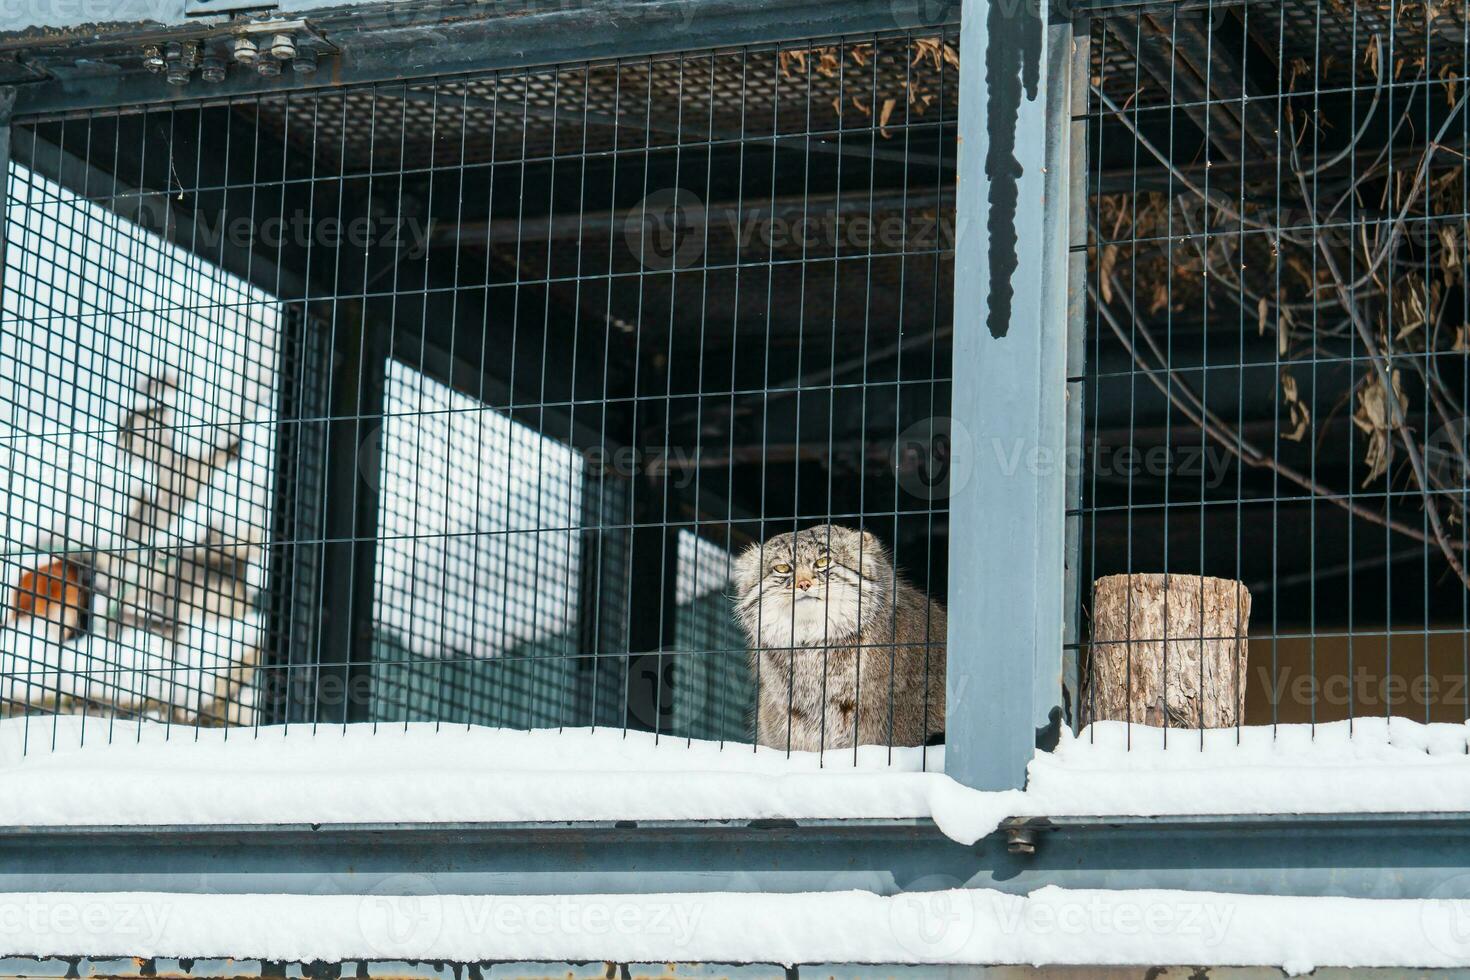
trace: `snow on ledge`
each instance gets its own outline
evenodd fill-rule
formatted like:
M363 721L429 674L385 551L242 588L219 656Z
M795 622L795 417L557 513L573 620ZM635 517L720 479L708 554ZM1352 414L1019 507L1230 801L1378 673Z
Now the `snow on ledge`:
M966 844L979 840L1008 816L1250 814L1470 811L1470 727L1377 718L1321 725L1196 732L1101 723L1032 760L1026 792L981 793L961 786L942 774L943 750L865 748L817 755L686 740L615 730L515 731L428 724L208 729L72 717L0 720L0 825L186 824L933 818L944 833Z
M336 896L116 893L0 894L0 956L229 958L277 961L568 961L951 964L1279 966L1296 975L1321 967L1428 968L1470 964L1470 944L1461 926L1462 903L1447 901L1256 896L1205 892L1070 890L1049 886L1020 897L985 889L911 893L886 898L864 892L789 894L724 893L647 895L491 896L439 894Z

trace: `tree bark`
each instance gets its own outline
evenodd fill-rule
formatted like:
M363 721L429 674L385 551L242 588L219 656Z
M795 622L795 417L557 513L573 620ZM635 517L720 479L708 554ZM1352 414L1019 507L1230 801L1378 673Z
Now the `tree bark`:
M1239 581L1189 575L1137 574L1106 576L1095 581L1090 648L1089 694L1084 696L1083 711L1088 720L1122 720L1150 726L1193 729L1235 726L1243 716L1247 661L1247 636L1251 597L1245 585Z

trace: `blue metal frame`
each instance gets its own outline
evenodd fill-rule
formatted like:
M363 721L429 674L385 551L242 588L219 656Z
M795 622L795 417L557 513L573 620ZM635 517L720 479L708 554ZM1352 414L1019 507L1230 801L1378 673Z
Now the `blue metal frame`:
M16 94L14 88L0 88L0 174L8 181L9 162L12 157L12 128L11 124ZM8 229L6 221L0 219L0 274L5 267Z
M1068 50L1034 5L996 3L962 17L955 297L953 430L956 434L954 492L951 501L947 773L967 786L994 791L1024 786L1028 759L1059 727L1064 596L1063 552L1066 336L1063 291L1067 239L1056 231L1067 214L1068 173L1062 167L1047 168L1049 157L1064 160L1067 128L1047 126L1065 96L1070 71L1054 71L1048 52ZM1053 127L1063 134L1049 141Z
M281 14L304 18L337 49L316 74L301 77L289 71L271 79L233 69L223 82L176 87L147 72L76 71L16 86L18 115L65 113L97 108L221 98L326 85L384 82L412 77L659 54L695 49L772 44L818 37L951 25L959 22L959 0L765 0L758 4L733 0L580 0L538 5L512 2L451 4L406 0L400 4L329 5L314 13L304 2ZM125 54L127 62L140 58L142 43L170 37L192 38L220 27L180 18L169 25L141 22L99 35L95 30L60 31L43 39L45 46L67 42L88 58ZM0 57L8 50L24 55L35 40L0 36Z
M1162 966L1109 968L1012 966L881 965L853 963L750 964L598 962L477 963L354 961L332 964L209 959L56 957L35 959L0 958L0 977L53 979L106 977L127 980L260 980L267 978L390 977L411 980L524 980L540 977L550 980L650 980L655 977L670 980L768 980L779 977L795 980L804 975L833 980L1010 980L1014 978L1052 978L1056 980L1083 980L1204 976L1204 972L1181 964L1176 972ZM1314 980L1403 980L1402 970L1320 968L1311 973ZM1212 967L1206 972L1210 980L1279 980L1284 974L1276 967ZM1467 980L1470 970L1447 968L1414 971L1412 975L1441 980Z
M295 825L0 828L0 892L113 891L304 894L422 893L502 894L869 891L879 894L966 887L1025 894L1043 886L1120 889L1150 888L1383 898L1470 898L1470 813L1131 818L1089 817L1016 820L971 847L951 841L929 820L703 821L405 825Z

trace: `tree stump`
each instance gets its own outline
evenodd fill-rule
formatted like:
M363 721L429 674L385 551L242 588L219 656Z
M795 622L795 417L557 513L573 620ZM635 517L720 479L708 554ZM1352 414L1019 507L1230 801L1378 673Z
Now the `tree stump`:
M1082 707L1089 720L1123 720L1156 727L1211 728L1235 726L1243 716L1247 660L1247 637L1251 595L1242 581L1188 575L1136 574L1106 576L1095 581L1090 648L1090 694L1084 694Z

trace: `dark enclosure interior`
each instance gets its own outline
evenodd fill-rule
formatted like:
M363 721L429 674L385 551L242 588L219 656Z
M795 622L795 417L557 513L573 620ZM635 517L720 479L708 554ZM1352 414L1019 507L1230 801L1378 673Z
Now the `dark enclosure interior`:
M1249 4L1201 4L1099 17L1089 23L1090 60L1085 106L1087 170L1086 457L1081 490L1081 581L1128 571L1210 575L1245 581L1252 594L1246 723L1316 721L1389 714L1455 722L1467 717L1470 604L1466 578L1467 396L1470 296L1467 286L1466 86L1470 45L1464 5L1275 1ZM1080 614L1085 624L1092 596L1083 589Z
M914 584L946 598L947 514L941 492L950 371L957 37L926 32L262 95L26 120L15 127L1 357L10 495L7 567L39 625L5 650L6 710L79 710L192 724L427 720L512 726L611 725L692 737L747 739L752 681L730 609L730 556L773 534L829 521L875 532Z

